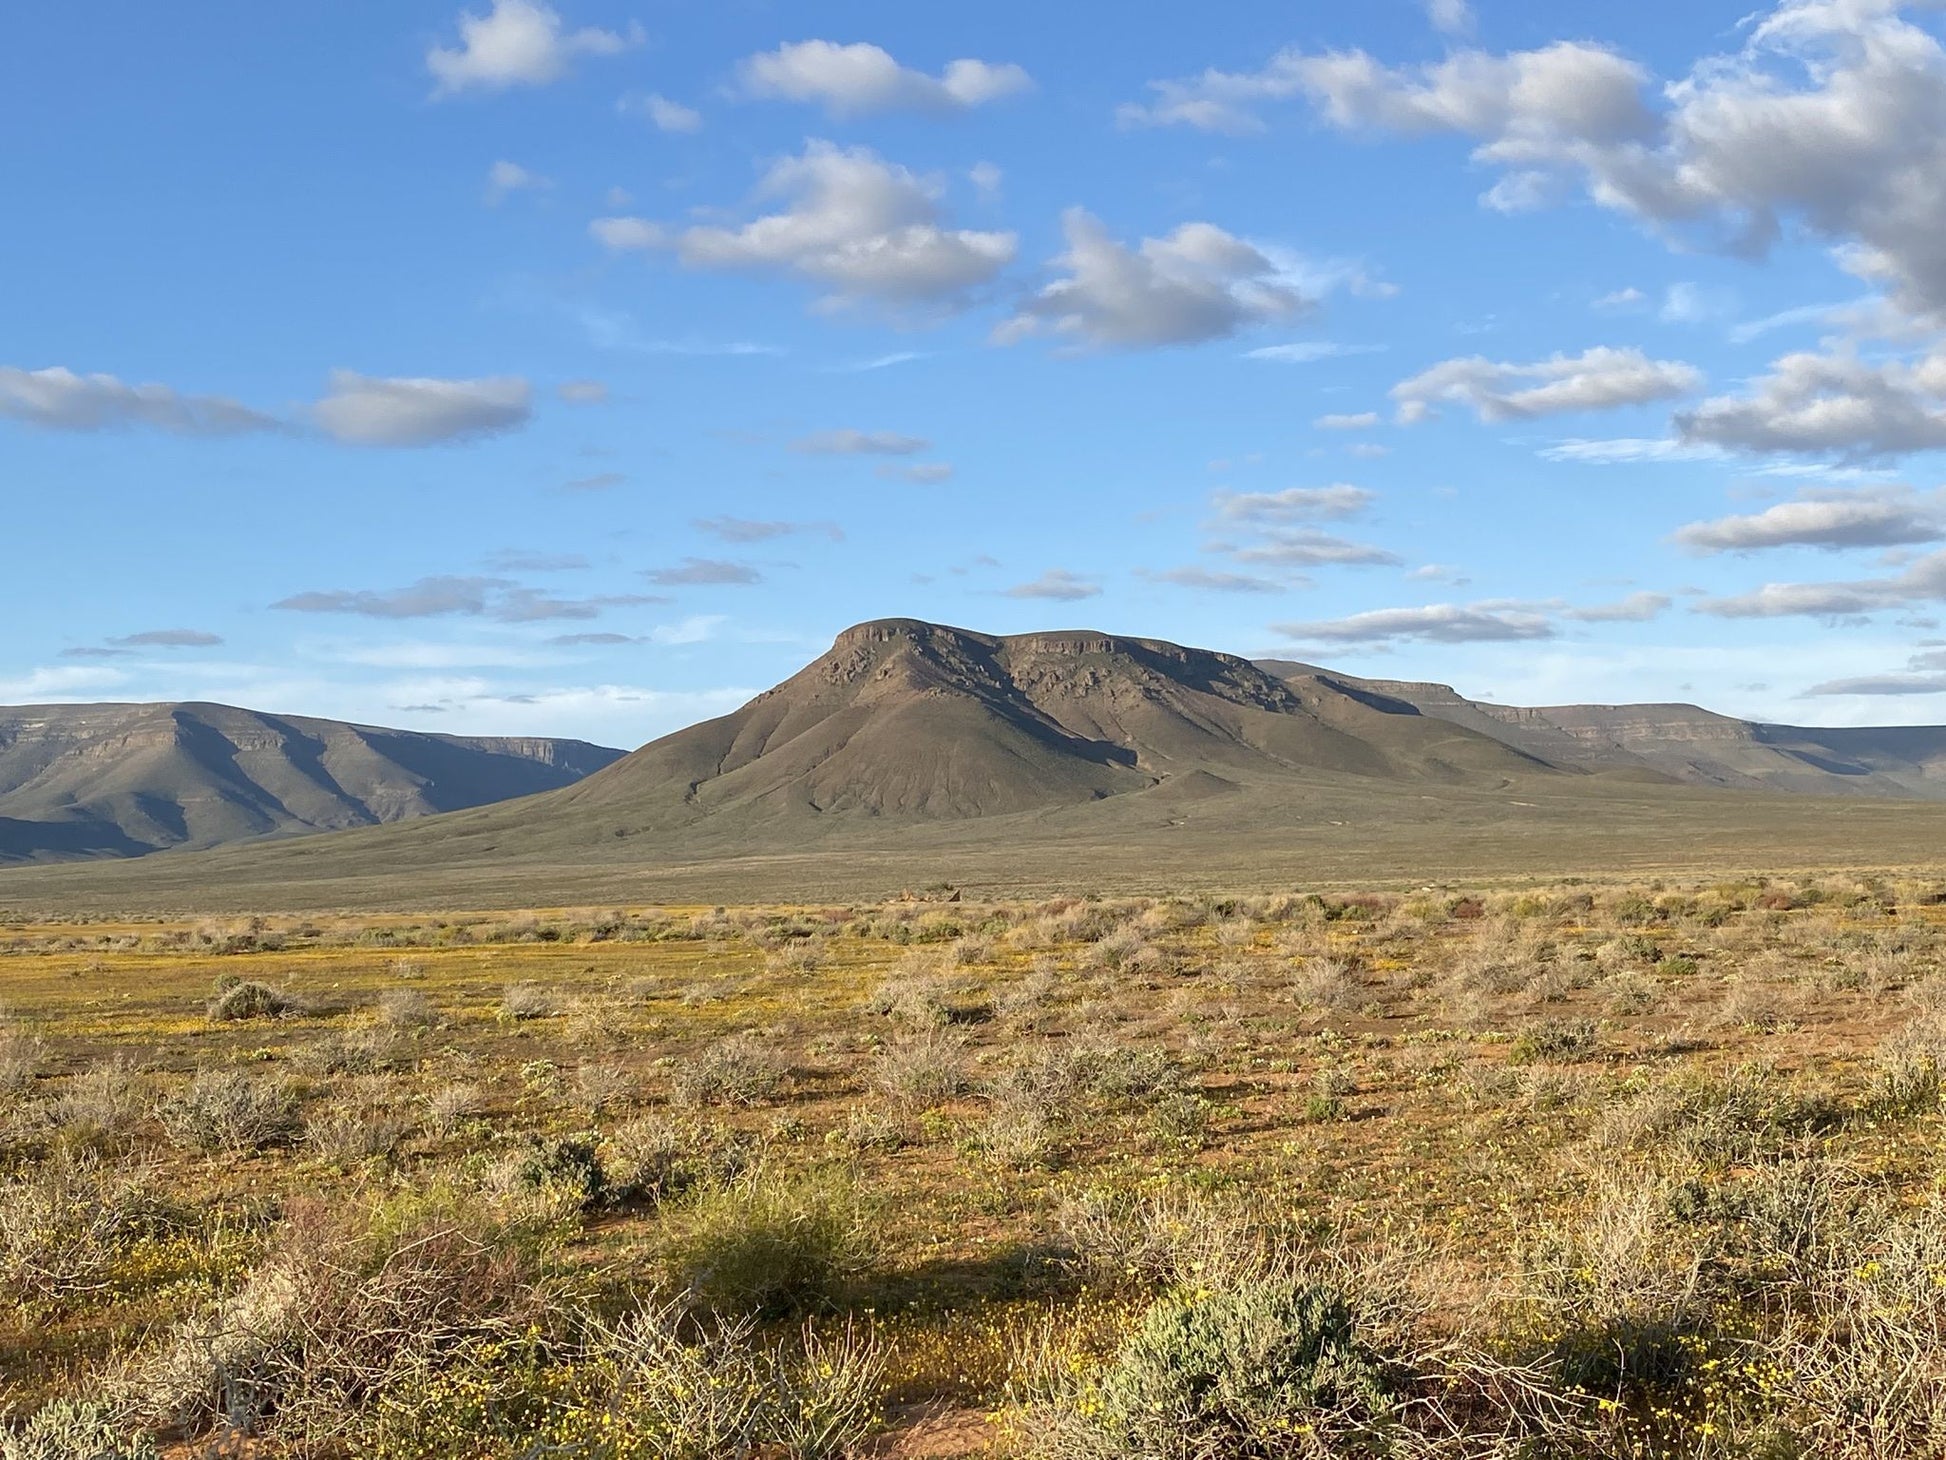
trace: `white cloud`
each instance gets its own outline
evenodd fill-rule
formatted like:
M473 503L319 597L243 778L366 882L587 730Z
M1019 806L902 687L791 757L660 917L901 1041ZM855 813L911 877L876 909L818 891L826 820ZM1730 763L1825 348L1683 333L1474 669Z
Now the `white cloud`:
M1398 404L1398 419L1408 423L1425 419L1439 403L1457 403L1471 407L1482 421L1499 422L1530 419L1549 414L1607 409L1644 404L1688 393L1702 385L1702 372L1682 362L1652 360L1635 348L1594 347L1575 357L1557 354L1544 361L1524 364L1491 361L1479 356L1446 360L1395 386L1390 394Z
M829 521L808 522L746 519L729 516L693 519L692 526L725 542L744 544L798 535L824 536L835 542L844 540L844 533L838 525Z
M1219 491L1211 498L1219 517L1229 521L1268 524L1284 524L1303 521L1346 518L1360 514L1376 500L1376 494L1368 489L1346 483L1337 483L1325 487L1311 488L1294 487L1271 492L1243 493Z
M372 378L346 369L331 373L328 393L313 409L314 418L326 433L341 443L364 446L425 446L506 432L525 425L531 416L531 391L527 381L514 377L472 379Z
M282 429L282 423L229 397L185 394L159 384L130 385L109 374L81 375L63 367L29 370L0 365L0 416L52 430L89 431L141 425L178 435L213 437Z
M1802 692L1805 697L1882 696L1920 696L1946 693L1946 674L1933 673L1929 674L1894 674L1843 678L1815 684Z
M396 590L312 590L292 595L271 605L274 609L309 614L346 615L391 620L445 617L490 617L506 624L593 619L611 607L628 607L667 602L666 598L635 594L566 599L498 577L435 575Z
M1595 439L1570 438L1541 449L1538 453L1543 459L1555 462L1602 465L1673 461L1720 460L1728 455L1721 448L1699 443L1689 443L1663 438L1629 438Z
M1908 489L1890 492L1822 493L1772 506L1762 512L1688 524L1673 534L1673 542L1704 553L1742 552L1792 546L1806 546L1830 549L1903 546L1946 539L1946 516L1937 497L1923 498Z
M1191 566L1159 571L1138 570L1138 575L1150 581L1193 590L1233 593L1281 593L1302 584L1305 580L1281 581L1250 575L1210 570Z
M1639 288L1629 286L1600 297L1593 302L1596 309L1630 310L1643 308L1647 302L1647 295Z
M882 455L905 456L923 453L931 448L932 443L925 438L886 431L867 431L846 428L815 432L791 442L792 451L815 455Z
M648 571L645 575L655 586L751 586L763 582L762 575L751 565L730 561L692 557L686 557L678 566Z
M1420 68L1389 70L1362 51L1309 55L1294 49L1279 52L1260 72L1244 73L1207 72L1190 80L1152 83L1155 101L1121 108L1123 125L1185 125L1208 131L1246 133L1264 128L1254 109L1261 103L1307 97L1339 127L1414 133L1457 131L1492 139L1483 159L1522 168L1553 159L1572 141L1591 138L1612 145L1645 138L1654 131L1654 120L1638 94L1648 78L1638 66L1598 47L1563 41L1538 50L1497 57L1472 49Z
M1330 620L1272 625L1274 631L1297 642L1375 645L1404 639L1447 644L1540 640L1555 637L1555 628L1544 615L1520 606L1490 601L1472 605L1437 604L1420 607L1375 610Z
M1459 36L1470 35L1474 27L1475 19L1469 0L1424 0L1426 12L1430 23L1443 34Z
M1098 220L1081 208L1070 208L1062 217L1068 250L1054 262L1065 274L1023 303L1018 312L995 332L1004 343L1046 332L1086 347L1121 349L1196 343L1226 337L1248 328L1301 315L1315 306L1280 265L1262 250L1209 223L1187 223L1165 238L1145 238L1133 249L1114 241Z
M1768 582L1750 593L1702 600L1695 605L1698 611L1725 618L1761 618L1803 616L1839 619L1858 617L1877 612L1946 600L1946 550L1916 558L1900 573L1886 577L1822 583Z
M221 636L202 630L176 628L144 631L110 639L108 643L119 648L160 647L204 648L218 646L225 642Z
M1667 594L1651 592L1636 592L1616 602L1565 609L1563 617L1581 622L1594 623L1625 622L1646 622L1658 617L1672 606L1673 599Z
M618 104L618 109L625 115L636 115L645 118L660 131L670 134L693 134L701 130L704 124L701 112L656 93L624 97Z
M1217 493L1209 496L1218 517L1227 522L1250 522L1254 524L1284 524L1353 518L1378 500L1378 493L1340 481L1328 487L1287 487L1274 493Z
M1946 447L1946 347L1913 361L1866 362L1849 347L1839 346L1826 353L1799 352L1784 356L1742 396L1716 396L1675 417L1683 440L1755 452L1793 452L1871 457Z
M569 31L557 11L539 0L495 0L485 16L463 11L459 18L460 45L456 48L434 45L427 53L426 64L436 83L434 97L446 96L471 88L494 90L551 83L568 74L576 57L614 55L643 41L639 26L622 33L591 28Z
M1244 358L1248 359L1291 364L1306 364L1349 355L1381 353L1383 346L1349 346L1327 341L1307 341L1260 347L1244 352Z
M1063 601L1079 601L1099 596L1103 590L1098 584L1064 569L1048 569L1037 579L1005 589L1003 595L1012 598Z
M1258 540L1242 545L1220 542L1209 544L1209 551L1223 553L1240 562L1298 567L1337 566L1395 566L1404 562L1397 553L1368 544L1360 543L1312 528L1292 528L1267 531Z
M982 160L968 169L967 176L981 196L989 201L999 196L1004 180L1004 172L998 165Z
M551 180L509 160L498 160L489 168L485 199L489 206L497 206L515 192L542 190L552 186Z
M610 394L609 388L605 382L594 379L575 379L562 382L556 389L557 395L563 402L580 405L596 405L608 403Z
M1501 55L1468 49L1426 66L1389 68L1362 51L1310 54L1287 49L1256 73L1220 73L1155 84L1153 102L1123 109L1124 121L1237 132L1261 129L1259 105L1302 96L1341 129L1409 134L1458 133L1474 140L1474 160L1503 171L1491 201L1543 202L1577 181L1597 204L1706 245L1753 257L1765 253L1793 228L1839 248L1852 272L1888 287L1908 314L1946 319L1946 48L1896 0L1782 0L1749 18L1741 50L1702 59L1683 77L1663 85L1657 108L1645 101L1651 79L1642 67L1609 49L1570 41Z
M1367 412L1340 414L1326 414L1315 419L1314 424L1318 428L1332 430L1361 430L1370 429L1380 424L1380 416L1375 412Z
M883 48L867 43L841 44L821 40L782 44L776 51L750 56L738 68L744 91L750 96L821 104L835 118L893 110L962 111L1029 90L1032 78L1018 65L963 59L951 61L938 78L901 65Z
M866 148L843 148L813 140L801 155L776 161L761 182L759 196L784 199L784 208L738 227L699 225L675 230L638 218L602 218L591 223L592 234L610 249L672 250L687 267L778 272L808 280L827 291L821 301L827 308L872 303L895 307L955 305L1013 261L1018 243L1013 233L952 229L941 220L937 183L882 160Z

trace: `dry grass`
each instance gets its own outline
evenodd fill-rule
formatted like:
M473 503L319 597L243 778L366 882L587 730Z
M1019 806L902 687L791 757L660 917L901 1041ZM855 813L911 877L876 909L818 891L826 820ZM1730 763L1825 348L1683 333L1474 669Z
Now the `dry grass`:
M1392 1436L1396 1453L1512 1453L1539 1434L1561 1452L1699 1459L1922 1453L1945 1442L1946 1315L1922 1275L1946 1268L1946 1221L1932 1215L1946 1049L1946 908L1930 883L1838 878L1310 896L1188 897L256 920L247 934L161 922L14 925L0 945L0 1411L115 1391L167 1430L202 1439L231 1407L273 1447L353 1443L376 1460L514 1460L540 1444L583 1445L602 1416L652 1448L709 1416L631 1406L614 1375L667 1410L694 1363L741 1376L745 1431L783 1444L828 1403L829 1443L852 1443L882 1401L1034 1406L1024 1429L1055 1460L1144 1451L1089 1420L1091 1398L1189 1394L1165 1331L1289 1335L1321 1322L1382 1361L1387 1394L1422 1418L1437 1387L1445 1439L1415 1420ZM1289 1388L1245 1397L1296 1426L1383 1415ZM216 979L275 992L276 1009L211 1019ZM1403 1262L1429 1278L1410 1294L1383 1273Z

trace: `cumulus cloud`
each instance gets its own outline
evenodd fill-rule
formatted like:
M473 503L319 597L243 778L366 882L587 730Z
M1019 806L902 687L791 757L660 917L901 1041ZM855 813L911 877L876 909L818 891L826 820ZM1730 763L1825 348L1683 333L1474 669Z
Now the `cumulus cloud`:
M1256 107L1266 102L1308 97L1334 125L1350 129L1421 133L1459 131L1490 139L1498 150L1486 160L1531 165L1554 156L1570 140L1587 137L1612 146L1649 137L1656 122L1639 95L1648 78L1641 68L1599 47L1563 42L1535 51L1496 56L1469 49L1427 66L1392 71L1361 51L1309 55L1294 49L1282 51L1258 72L1232 73L1210 70L1192 79L1152 83L1153 102L1121 108L1124 125L1185 125L1208 131L1246 133L1264 129Z
M531 414L531 387L517 376L473 379L379 378L341 369L331 373L328 393L313 409L314 418L325 432L340 443L364 446L425 446L502 433L525 425Z
M638 25L624 33L592 28L569 30L559 13L540 0L495 0L485 16L463 11L458 20L459 46L433 45L426 54L426 66L436 82L434 95L441 98L468 89L502 90L510 87L546 85L567 75L578 57L614 55L641 43L644 37Z
M145 631L108 640L109 644L117 648L162 647L178 647L197 648L218 646L225 642L221 636L206 631L176 628Z
M1270 492L1243 493L1220 491L1213 494L1212 502L1219 517L1232 522L1270 523L1347 518L1363 513L1376 499L1376 494L1368 489L1350 484L1338 483L1316 488L1293 487Z
M691 268L783 273L823 288L822 305L834 308L870 303L895 308L955 306L1014 261L1018 241L1013 233L954 229L941 216L938 182L881 160L867 148L844 148L812 140L802 154L775 162L760 184L760 197L782 199L781 209L739 226L702 225L673 229L638 218L602 218L590 225L595 237L612 250L669 250Z
M1900 546L1937 541L1946 536L1946 516L1937 497L1923 497L1908 490L1887 491L1823 492L1775 505L1763 511L1688 524L1673 534L1673 542L1702 553L1742 552L1796 546L1832 549Z
M1544 640L1554 637L1555 629L1546 616L1529 608L1496 600L1471 605L1437 604L1420 607L1375 610L1330 620L1272 625L1274 631L1295 641L1326 644L1373 645L1402 640L1448 644Z
M800 453L816 455L880 455L903 456L918 454L929 450L932 443L924 438L886 431L867 431L845 428L815 432L791 442L791 449Z
M1003 592L1009 598L1064 601L1079 601L1099 596L1103 590L1098 584L1064 569L1048 569L1037 579L1012 586Z
M694 134L704 127L701 112L656 93L624 97L617 107L624 115L641 116L662 132L670 134Z
M1702 599L1694 606L1701 612L1724 618L1764 618L1798 616L1844 619L1946 599L1946 551L1937 551L1915 559L1896 575L1821 583L1772 582L1746 594Z
M1743 395L1714 397L1675 417L1678 433L1685 442L1756 452L1789 452L1874 457L1946 447L1946 349L1937 349L1915 361L1866 362L1846 345L1824 352L1799 352L1784 356ZM1946 230L1945 210L1939 224Z
M1640 405L1689 393L1702 385L1702 373L1687 363L1653 360L1635 348L1594 347L1577 356L1557 354L1544 361L1521 364L1491 361L1479 356L1450 359L1396 385L1391 392L1400 422L1411 423L1428 418L1438 404L1464 404L1486 422L1525 420L1551 414Z
M1644 622L1657 618L1672 606L1673 600L1669 595L1647 591L1633 593L1618 601L1611 603L1570 608L1563 611L1563 616L1576 621L1592 623L1629 622Z
M738 69L743 88L748 96L821 104L833 117L847 117L892 110L963 111L1029 90L1032 80L1020 66L969 59L953 60L938 77L903 66L881 47L867 43L839 44L823 40L782 44L777 50L748 57Z
M1751 18L1739 51L1705 58L1648 102L1651 78L1637 63L1600 46L1567 42L1502 55L1469 48L1429 65L1391 68L1361 50L1316 54L1287 49L1256 73L1222 73L1155 84L1151 102L1123 109L1124 122L1237 132L1259 130L1264 102L1306 98L1330 124L1349 130L1402 134L1454 133L1473 139L1475 160L1502 172L1487 201L1501 205L1542 205L1578 182L1594 202L1686 240L1748 256L1761 256L1793 228L1839 248L1852 271L1886 286L1906 311L1938 320L1946 310L1946 48L1896 0L1782 0Z
M745 544L771 540L794 535L820 535L835 541L843 541L844 534L836 524L827 521L807 522L744 519L729 516L695 519L692 525L699 530L726 542Z
M1380 418L1377 412L1368 412L1341 414L1326 414L1315 419L1314 425L1320 429L1350 431L1370 429L1380 424Z
M684 558L680 565L647 571L645 575L655 586L749 586L763 582L762 575L751 565L730 561L692 557Z
M85 431L142 426L184 436L218 437L282 429L282 423L229 397L186 394L160 384L130 385L107 373L80 375L64 367L29 370L0 365L0 416L50 430Z
M1146 238L1133 248L1117 243L1093 215L1073 207L1062 218L1068 249L1054 263L1064 274L1025 302L995 333L1002 343L1045 332L1090 348L1126 349L1196 343L1227 337L1251 327L1296 317L1315 306L1283 268L1262 250L1209 223L1187 223L1165 238Z

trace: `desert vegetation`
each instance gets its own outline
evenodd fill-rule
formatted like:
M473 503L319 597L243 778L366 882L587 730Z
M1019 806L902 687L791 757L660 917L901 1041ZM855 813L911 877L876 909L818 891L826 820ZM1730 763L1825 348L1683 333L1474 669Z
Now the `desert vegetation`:
M1036 1460L1376 1457L1888 1457L1946 1450L1946 1202L1939 1179L1946 1034L1946 885L1852 877L987 903L925 894L879 905L0 925L0 1458L238 1455L410 1460L994 1454Z

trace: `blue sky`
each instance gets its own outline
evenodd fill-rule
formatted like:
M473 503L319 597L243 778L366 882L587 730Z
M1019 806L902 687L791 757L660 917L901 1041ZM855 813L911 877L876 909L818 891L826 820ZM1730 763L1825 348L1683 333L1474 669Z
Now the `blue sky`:
M1691 699L1751 717L1825 724L1946 719L1946 498L1946 58L1938 10L1867 0L1600 7L1502 3L943 6L596 0L150 6L25 6L2 22L0 465L10 531L0 701L197 698L455 732L572 734L628 746L734 704L796 669L850 622L903 613L1001 632L1082 625L1453 685L1508 701Z

